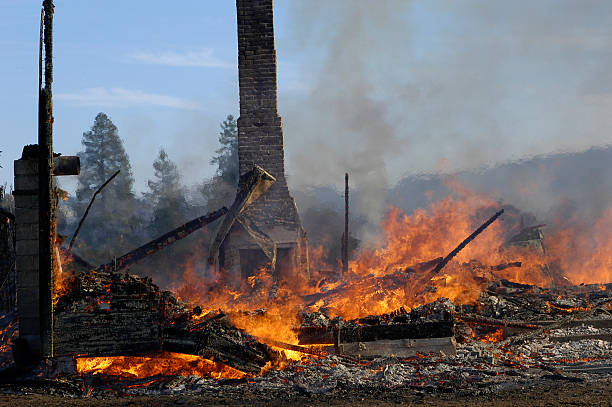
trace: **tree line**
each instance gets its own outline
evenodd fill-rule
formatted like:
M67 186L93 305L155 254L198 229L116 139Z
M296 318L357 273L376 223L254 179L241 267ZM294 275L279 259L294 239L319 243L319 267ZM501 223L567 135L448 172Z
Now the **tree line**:
M74 252L94 265L107 262L171 230L196 217L230 203L234 196L238 180L237 133L237 122L231 114L220 124L219 147L209 162L216 167L215 175L195 188L196 198L183 183L176 164L162 146L153 162L153 178L148 180L146 190L138 197L134 190L134 180L130 162L117 128L105 113L99 113L95 118L92 127L82 135L83 150L78 153L81 161L81 169L75 194L59 205L58 214L58 231L68 239L72 237L78 223L96 190L118 170L119 174L98 194L73 247ZM188 238L155 255L155 266L170 269L175 265L182 264L193 250L194 241ZM210 232L195 237L200 240L208 238ZM205 251L207 242L198 245ZM141 268L151 266L145 261ZM171 271L167 277L172 278Z

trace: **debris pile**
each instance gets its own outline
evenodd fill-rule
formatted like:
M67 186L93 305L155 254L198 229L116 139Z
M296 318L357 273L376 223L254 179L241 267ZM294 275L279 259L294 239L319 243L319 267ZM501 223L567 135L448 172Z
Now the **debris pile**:
M257 339L232 325L231 320L222 310L207 312L188 308L169 293L159 290L149 279L123 274L91 272L75 274L73 290L58 301L58 321L73 323L67 334L76 337L85 330L103 335L103 323L122 323L124 328L144 332L143 326L154 327L157 348L145 355L119 356L81 355L73 361L73 371L40 367L30 372L23 384L45 377L61 382L65 392L77 394L213 394L221 389L227 393L248 391L263 394L280 390L294 395L323 394L369 388L409 388L419 392L465 391L477 394L558 380L570 382L601 380L612 377L612 285L587 285L547 289L502 281L492 284L474 305L456 305L444 298L409 310L402 308L391 313L345 321L340 317L332 318L322 311L300 313L301 326L295 327L301 345ZM0 320L3 367L11 360L9 343L15 337L15 314L4 314ZM266 311L244 312L256 320ZM107 344L100 338L97 353ZM450 342L436 348L447 337Z

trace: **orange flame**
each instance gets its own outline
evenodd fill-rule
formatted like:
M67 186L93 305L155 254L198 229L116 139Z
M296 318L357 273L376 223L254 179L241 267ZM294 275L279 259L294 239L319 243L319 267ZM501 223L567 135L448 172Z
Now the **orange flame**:
M196 376L213 378L217 379L224 378L236 379L246 377L247 374L221 363L195 356L178 353L164 352L157 355L149 356L84 357L77 358L77 371L82 374L101 374L130 379L139 379L159 375Z
M74 276L70 268L70 264L73 260L72 255L67 250L61 250L56 246L54 250L53 275L53 302L55 306L59 300L59 298L67 294L71 291L74 280Z
M300 273L276 282L269 267L262 267L245 280L230 287L224 279L224 273L210 270L200 273L192 260L186 267L179 286L175 287L181 299L200 305L206 310L223 309L235 325L258 337L268 337L297 344L296 335L292 328L301 324L297 316L300 310L318 310L324 306L331 317L340 316L349 319L388 313L401 307L410 308L445 297L456 303L473 303L488 283L502 278L521 283L542 286L612 281L609 264L612 264L612 237L605 232L612 227L612 209L587 232L580 233L580 229L555 227L538 251L528 245L508 245L509 230L503 219L494 223L466 247L436 275L427 274L431 270L418 265L445 256L486 219L499 209L499 203L487 196L469 191L459 185L453 185L454 193L445 199L430 203L428 208L418 209L411 214L402 213L398 208L391 207L382 225L384 243L380 247L361 249L350 263L349 272L337 281L326 279L326 273L338 266L325 264L325 248L319 247L310 249L311 279L307 282ZM587 254L586 264L580 264L577 254ZM522 267L495 267L520 262ZM304 299L313 295L319 296L312 302ZM266 309L261 312L243 312L258 309Z
M500 328L495 331L491 333L487 334L480 338L482 342L489 343L494 343L502 341L504 338L504 328Z

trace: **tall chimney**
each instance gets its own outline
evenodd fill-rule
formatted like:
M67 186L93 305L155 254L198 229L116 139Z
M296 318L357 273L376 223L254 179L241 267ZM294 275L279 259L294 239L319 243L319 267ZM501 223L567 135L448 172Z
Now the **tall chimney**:
M252 169L253 165L257 164L269 172L280 182L276 184L284 184L284 162L283 139L281 120L277 110L277 76L273 23L273 0L237 0L239 84L240 90L240 117L238 121L240 174L244 173Z
M243 215L256 230L257 236L261 232L272 240L278 250L278 255L272 261L276 260L275 275L279 278L287 278L294 271L306 271L308 266L307 241L293 197L289 193L284 170L284 146L282 124L277 108L277 76L273 20L273 0L237 0L239 84L240 88L240 116L238 120L238 153L240 175L246 174L256 164L275 177L276 181L266 193L244 211ZM233 280L248 277L255 266L265 261L257 251L258 238L251 227L245 227L243 222L233 226L219 251L219 265L231 275Z

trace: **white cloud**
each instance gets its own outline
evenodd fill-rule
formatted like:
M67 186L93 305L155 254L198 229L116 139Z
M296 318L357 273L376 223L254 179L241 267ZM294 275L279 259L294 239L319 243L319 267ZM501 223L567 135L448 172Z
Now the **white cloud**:
M213 49L203 49L198 51L190 51L182 53L170 51L158 52L141 52L130 55L131 59L137 62L145 64L190 67L202 67L225 68L234 68L236 64L224 62L213 55Z
M86 88L74 93L58 93L54 95L54 99L70 102L77 104L91 106L118 107L149 106L159 106L187 110L201 110L201 106L197 102L173 96L163 95L148 93L138 90L133 90L121 88L106 88L98 87L96 88Z

